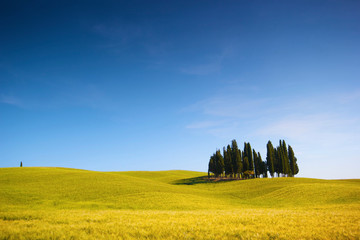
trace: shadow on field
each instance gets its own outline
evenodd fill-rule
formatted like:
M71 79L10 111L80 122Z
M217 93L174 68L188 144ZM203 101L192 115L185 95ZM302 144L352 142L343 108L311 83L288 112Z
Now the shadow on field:
M217 183L227 181L235 181L239 179L220 178L216 178L212 177L208 178L208 176L199 176L201 177L190 178L175 180L177 181L172 182L172 184L177 185L191 185L209 183Z

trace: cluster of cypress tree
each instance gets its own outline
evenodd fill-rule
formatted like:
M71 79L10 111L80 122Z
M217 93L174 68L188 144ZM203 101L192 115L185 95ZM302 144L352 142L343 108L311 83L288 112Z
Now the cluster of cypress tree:
M297 174L299 172L299 168L297 163L297 159L291 146L287 146L284 140L280 140L279 142L279 146L275 148L273 146L271 142L272 141L268 141L267 146L267 158L266 156L267 162L266 160L268 170L271 176L274 177L274 173L277 173L277 176L293 176Z
M223 155L219 149L210 157L209 163L208 174L213 173L216 177L223 176L231 178L249 178L268 177L268 171L273 178L275 173L279 176L293 176L297 174L299 170L294 152L291 146L287 146L284 140L279 140L280 143L278 147L274 148L270 140L267 144L267 154L266 161L263 161L260 153L251 148L250 143L244 143L244 149L242 152L238 147L236 140L234 139L231 144L223 148Z

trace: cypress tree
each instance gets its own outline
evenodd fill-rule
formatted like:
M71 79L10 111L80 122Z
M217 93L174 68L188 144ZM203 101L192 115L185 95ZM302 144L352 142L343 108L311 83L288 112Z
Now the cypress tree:
M260 174L264 177L262 178L267 178L267 166L265 161L262 161L262 158L260 152L258 152L258 156L260 167Z
M257 178L259 177L261 173L260 172L260 164L261 164L259 160L259 158L257 154L253 148L254 167L255 169L254 173L255 171L255 177Z
M238 156L236 160L238 163L239 168L238 166L238 172L239 178L242 178L243 168L242 156L242 152L239 148L238 151Z
M214 173L215 175L215 154L213 154L210 158L208 168L208 176L210 176L210 173Z
M246 165L248 169L249 164L248 157L243 155L244 157L243 156L243 160L244 168ZM245 167L243 172L246 179L247 178L249 177L249 174L250 170L245 170Z
M241 158L241 154L238 148L238 146L236 140L232 140L231 151L232 152L231 157L232 164L234 177L238 174L240 175L241 167L242 169Z
M243 155L242 154L243 158L243 160L244 162L244 158L247 157L248 153L247 155L247 147L246 142L244 142L244 146ZM244 164L244 167L243 168L244 172L248 170L249 170L249 168L248 164ZM246 169L245 167L246 165Z
M291 176L293 176L294 168L294 158L295 158L293 150L291 146L289 144L288 146L288 156L290 168L290 172L289 176L293 177Z
M249 169L249 164L248 159L245 154L245 152L242 152L242 156L243 168L243 172L248 171Z
M227 148L227 156L229 160L231 168L231 171L229 173L231 177L232 177L232 176L234 173L234 168L232 158L232 151L230 146L228 143Z
M225 178L227 175L227 165L228 167L227 158L227 153L225 147L223 147L223 154L224 164Z
M215 157L216 161L215 159L216 165L216 170L215 168L216 174L215 172L216 177L221 176L224 172L224 160L222 155L221 154L220 150L217 150L216 153Z
M252 149L250 143L248 143L248 150L249 156L248 154L249 162L249 170L254 171L254 159L252 153Z
M280 166L279 167L280 176L284 176L285 172L285 162L284 155L282 147L282 145L280 146L278 146L277 150L279 161Z
M294 171L293 175L294 175L298 174L299 170L299 168L297 163L297 159L295 156L294 161Z
M290 175L290 168L289 159L288 155L287 146L284 140L280 141L281 156L282 168L282 172L284 176L286 176Z
M278 149L279 160L281 164L280 172L282 175L283 177L285 173L285 162L283 149L282 142L280 139Z
M254 167L253 154L252 149L250 143L246 143L245 141L244 146L244 153L245 155L248 159L249 165L248 170L253 171L254 171Z
M296 156L295 158L294 152L291 146L289 144L288 149L288 155L290 166L290 176L293 176L297 174L299 170L298 168L297 161Z
M280 153L280 147L276 147L278 148L274 148L274 154L275 156L274 161L275 159L274 163L274 167L276 174L277 172L277 177L279 177L281 172L282 172L282 167Z
M232 170L232 166L231 159L230 154L231 156L231 152L232 151L228 152L225 147L223 149L224 164L225 176L231 175L233 171Z
M20 165L21 168L23 165L21 160Z
M267 151L266 162L268 170L272 178L273 176L274 178L274 174L275 170L274 165L275 157L274 148L270 140L269 140L267 144Z

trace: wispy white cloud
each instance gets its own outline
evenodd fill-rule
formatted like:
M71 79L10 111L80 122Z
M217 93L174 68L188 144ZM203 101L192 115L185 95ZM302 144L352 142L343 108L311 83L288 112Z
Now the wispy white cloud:
M190 124L186 126L186 128L191 129L202 129L206 128L215 127L223 124L225 122L223 121L197 121L199 122L195 122Z
M201 64L193 66L188 66L181 69L181 72L186 74L193 75L206 75L219 72L221 69L221 63L217 62L210 62L212 63Z
M345 103L344 104L353 102L354 101L359 101L360 99L360 90L355 90L355 91L344 93L342 93L337 96L337 100L341 103Z
M47 91L36 93L38 94L24 94L20 97L7 94L0 94L0 103L6 104L25 109L54 109L68 107L77 107L98 109L107 110L116 110L119 104L119 100L114 95L112 91L96 84L84 83L77 81L65 81L49 84L46 83Z
M6 104L12 105L18 107L23 107L23 103L22 102L19 98L9 95L0 95L0 102Z
M111 108L113 104L114 104L100 87L94 84L76 84L72 83L65 91L59 93L62 103L66 105L72 105L92 108L105 109Z
M279 120L270 123L265 126L258 129L255 133L257 135L267 136L271 137L276 136L285 136L290 139L298 141L303 141L316 142L321 145L326 146L332 146L338 144L335 139L349 143L360 137L360 121L359 117L344 116L336 114L323 114L307 114L292 116L285 116Z
M205 56L203 62L196 64L188 65L181 68L180 71L185 74L194 75L207 75L211 74L218 73L221 71L223 63L224 63L225 59L231 56L233 51L232 47L227 46L227 47L222 49L220 53L210 56Z
M144 28L138 25L134 24L118 24L120 23L112 24L104 24L98 23L100 24L95 24L92 28L93 32L103 37L108 40L108 44L103 46L113 47L117 47L124 44L128 44L129 43L135 39L141 38L145 33L144 32Z
M139 49L150 56L155 57L162 56L167 54L169 49L172 45L170 41L166 41L161 38L155 33L153 28L149 25L144 23L142 24L126 23L120 22L104 23L100 23L96 24L92 27L92 31L96 34L103 37L104 41L100 46L102 48L108 49L116 53L133 48ZM142 59L141 61L147 61Z
M224 95L222 96L216 96L202 100L190 105L183 109L184 112L197 112L202 114L211 116L215 117L236 118L246 118L253 117L253 115L258 115L258 113L252 110L265 107L271 100L266 98L252 99L247 99L243 97L235 95Z
M220 91L220 94L199 101L184 108L182 112L195 113L201 115L209 121L213 121L210 117L214 118L218 121L228 122L229 120L244 121L262 121L262 128L258 128L258 132L262 131L265 132L264 124L273 124L265 131L271 131L284 130L293 126L297 126L296 129L302 128L312 130L316 127L339 127L338 121L346 122L346 125L353 124L353 119L360 116L355 111L360 104L359 101L358 91L338 94L320 93L314 96L294 96L296 95L286 96L266 97L258 93L254 94L251 91L248 95L241 94L243 91L236 89L235 93L230 91L226 92Z

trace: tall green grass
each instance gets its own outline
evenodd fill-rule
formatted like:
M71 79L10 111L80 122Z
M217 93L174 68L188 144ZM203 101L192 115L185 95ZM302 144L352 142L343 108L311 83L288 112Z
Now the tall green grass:
M1 168L0 173L0 239L217 239L360 239L360 180L328 180L297 178L256 179L236 181L208 182L204 173L188 171L131 172L99 172L60 168Z

